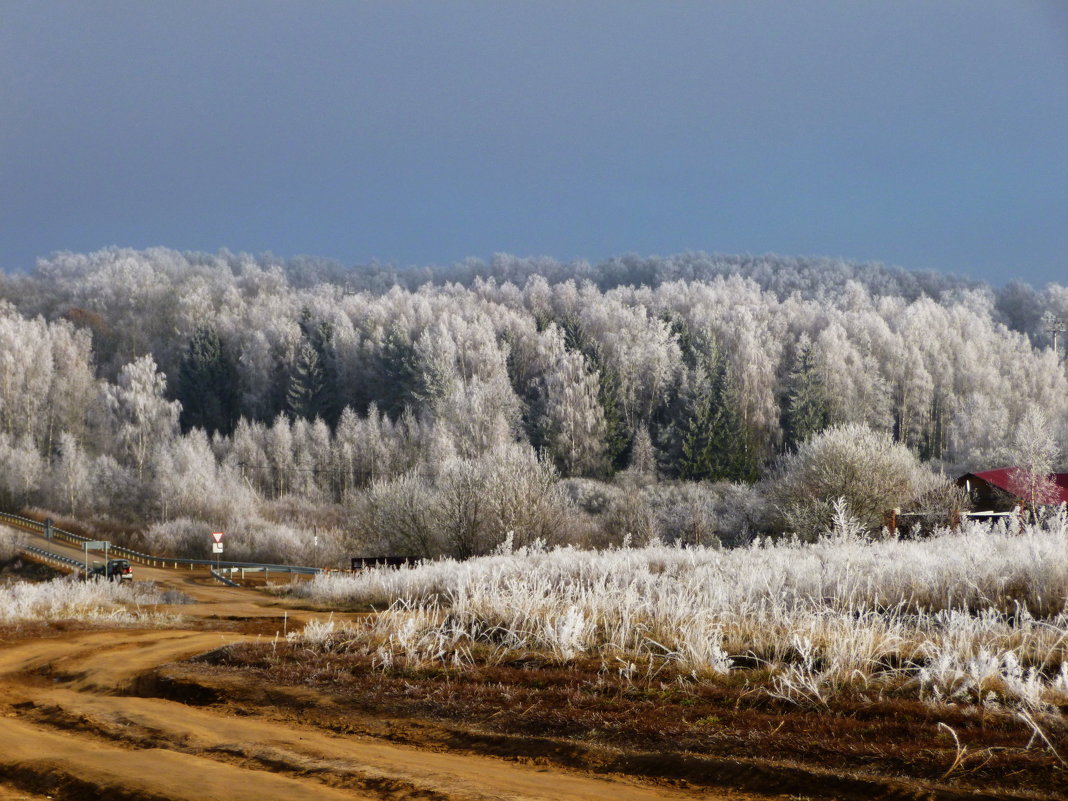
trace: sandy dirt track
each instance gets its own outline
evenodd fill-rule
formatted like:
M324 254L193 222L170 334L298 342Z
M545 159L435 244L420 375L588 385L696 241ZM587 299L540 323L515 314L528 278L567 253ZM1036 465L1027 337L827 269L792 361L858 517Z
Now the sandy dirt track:
M154 697L137 697L138 687L157 667L254 636L179 626L154 630L75 631L52 638L7 642L0 645L0 800L37 797L143 799L244 799L266 801L309 799L547 800L640 801L659 799L767 799L751 793L679 788L462 753L422 750L373 738L339 734L251 715L236 716L216 707L198 707ZM137 576L177 587L199 602L173 610L190 616L241 619L287 616L290 621L305 620L319 613L298 610L255 591L214 586L199 576L136 566Z

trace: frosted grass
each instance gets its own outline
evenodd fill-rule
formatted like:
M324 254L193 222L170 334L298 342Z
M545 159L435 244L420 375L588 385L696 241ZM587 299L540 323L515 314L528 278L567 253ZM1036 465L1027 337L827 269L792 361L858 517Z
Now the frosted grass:
M771 670L776 694L803 703L825 704L828 693L847 687L871 687L943 702L1003 704L1048 712L1068 702L1068 521L1063 511L1043 525L1014 530L975 524L923 540L871 542L840 532L809 545L792 542L759 542L742 550L658 546L602 551L529 548L463 562L447 560L398 569L377 569L354 575L325 574L288 591L323 603L380 605L386 610L355 630L331 632L331 646L363 649L384 666L402 662L464 663L477 645L481 658L507 660L521 653L538 653L559 661L592 658L625 676L656 674L668 666L700 680L747 666Z
M0 624L40 621L74 620L124 625L142 624L150 620L161 620L165 618L150 607L163 601L162 596L154 589L140 584L131 586L114 582L98 581L80 581L65 577L46 582L34 583L20 582L0 587Z

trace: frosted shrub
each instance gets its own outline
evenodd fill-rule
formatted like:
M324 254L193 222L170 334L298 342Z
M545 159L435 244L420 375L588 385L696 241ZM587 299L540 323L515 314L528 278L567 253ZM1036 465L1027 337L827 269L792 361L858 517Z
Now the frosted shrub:
M441 538L434 525L432 510L432 489L427 481L413 471L398 477L375 481L365 491L350 498L352 523L354 528L361 533L361 541L356 544L368 552L423 556L430 556L444 552Z
M228 558L239 561L246 560L285 564L296 564L309 562L312 558L312 532L289 525L252 519L236 523L233 533L228 535L227 548Z
M931 482L931 472L921 465L917 456L904 445L894 442L888 434L876 432L864 425L851 424L827 429L801 445L797 452L786 456L771 483L771 494L781 516L781 527L810 540L829 527L834 513L834 500L843 497L852 512L868 530L877 531L881 528L883 511L902 506L927 490Z
M138 545L150 553L165 556L180 556L192 558L208 558L210 552L209 547L211 529L205 522L184 518L155 523L140 535Z
M101 581L79 581L70 577L39 583L17 583L0 588L0 625L28 621L49 621L69 619L124 624L143 623L145 619L153 617L154 613L145 611L141 606L160 603L163 599L152 587L143 585L128 586L120 583Z
M285 564L310 563L314 558L313 534L310 530L254 518L232 520L226 528L227 538L225 559L237 561L254 561ZM204 559L210 557L211 532L218 529L217 525L184 517L153 525L141 535L141 546L151 553ZM332 532L324 532L320 538L320 556L330 559L337 549Z
M562 485L572 503L599 529L590 542L597 546L620 545L629 534L629 543L644 543L653 538L669 543L735 546L748 544L756 533L769 527L770 510L761 490L751 485L726 482L683 482L637 483L630 476L621 474L613 484L587 479L567 479Z
M591 631L590 623L584 614L574 605L570 605L560 616L548 621L543 634L546 644L553 653L565 660L572 659L584 651Z
M299 639L306 644L323 651L330 650L334 644L338 634L336 621L332 619L325 621L316 619L307 623L301 632L291 632L286 636L290 641Z
M537 540L560 541L567 508L566 498L551 465L539 459L531 448L512 444L500 446L476 458L451 458L442 463L436 477L429 477L419 470L391 479L374 482L365 492L353 498L353 524L362 536L358 546L370 552L426 557L448 554L463 558L492 552L511 533L514 542L523 545Z
M4 527L0 527L0 562L11 560L18 554L23 535L14 529Z

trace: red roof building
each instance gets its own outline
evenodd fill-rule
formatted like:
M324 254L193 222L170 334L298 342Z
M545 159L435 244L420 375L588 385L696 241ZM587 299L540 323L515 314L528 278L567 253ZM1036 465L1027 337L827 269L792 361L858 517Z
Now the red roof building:
M957 480L957 484L967 490L978 508L985 507L993 509L1005 504L1006 500L1020 500L1019 496L1014 488L1012 473L1019 468L1007 467L999 469L966 474ZM1050 475L1056 486L1057 498L1053 503L1068 503L1068 472Z

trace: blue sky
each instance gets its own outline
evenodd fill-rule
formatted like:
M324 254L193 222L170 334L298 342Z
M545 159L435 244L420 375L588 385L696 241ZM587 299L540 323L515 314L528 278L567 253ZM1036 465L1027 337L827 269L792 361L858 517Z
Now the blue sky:
M666 254L689 250L833 256L960 273L988 280L1068 281L1068 3L1026 0L758 2L224 2L0 2L0 269L24 269L56 249L86 251L109 245L320 255L350 263L442 264L501 252L594 260L627 252Z

